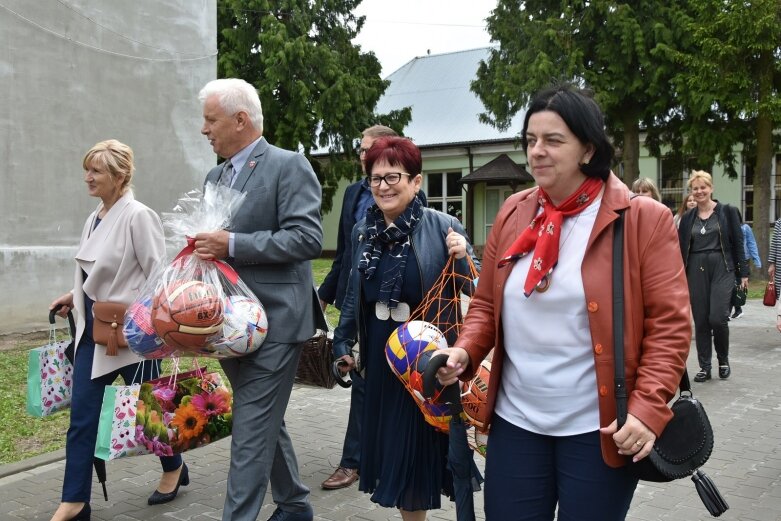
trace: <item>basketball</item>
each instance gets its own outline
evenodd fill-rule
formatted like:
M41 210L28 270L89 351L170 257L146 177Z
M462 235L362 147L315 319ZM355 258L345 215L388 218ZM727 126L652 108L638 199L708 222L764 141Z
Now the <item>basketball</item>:
M174 282L161 290L155 297L152 312L152 324L155 331L166 344L185 350L202 350L207 343L222 333L223 317L223 304L217 288L211 284L192 280Z
M424 351L447 348L447 342L443 333L435 326L428 322L422 321L411 321L398 327L390 336L386 344L386 357L393 372L408 384L410 380L410 374L416 360Z
M484 429L487 419L488 412L487 407L487 396L491 367L491 361L484 360L480 365L475 375L466 388L467 392L462 398L464 412L475 427L480 430Z
M248 354L258 349L265 340L268 329L267 316L263 307L260 303L250 298L236 295L225 299L224 309L223 338L213 345L216 355L233 356L239 356Z

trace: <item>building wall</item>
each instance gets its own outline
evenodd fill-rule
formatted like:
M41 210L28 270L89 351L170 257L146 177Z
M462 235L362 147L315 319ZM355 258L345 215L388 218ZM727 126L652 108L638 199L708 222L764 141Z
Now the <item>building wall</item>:
M201 109L196 94L206 82L216 77L216 0L67 0L5 0L0 7L0 136L0 295L0 334L36 329L45 324L50 302L73 286L74 252L85 219L98 203L86 194L81 163L84 153L96 142L112 137L131 145L136 157L135 196L159 212L171 209L179 195L201 185L205 171L217 161L206 140L200 135Z

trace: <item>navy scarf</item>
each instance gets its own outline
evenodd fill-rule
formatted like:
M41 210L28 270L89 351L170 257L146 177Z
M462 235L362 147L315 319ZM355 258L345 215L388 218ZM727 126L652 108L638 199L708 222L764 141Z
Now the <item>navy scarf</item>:
M380 288L378 301L385 303L389 309L396 308L399 302L403 283L403 275L409 250L411 244L410 239L411 234L420 220L423 213L423 205L416 195L402 214L397 217L391 225L386 225L383 214L376 204L371 206L367 211L366 219L367 227L367 238L358 265L358 269L368 281L374 276L384 249L387 244L389 258L388 269L381 273Z

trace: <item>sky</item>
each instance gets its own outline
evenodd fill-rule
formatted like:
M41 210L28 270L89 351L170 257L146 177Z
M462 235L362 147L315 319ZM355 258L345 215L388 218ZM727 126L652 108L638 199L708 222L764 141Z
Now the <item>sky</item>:
M363 0L356 10L356 14L366 16L365 24L354 43L361 45L364 51L373 51L382 65L382 78L386 77L417 56L424 56L428 53L437 54L490 46L490 38L485 29L485 20L496 4L496 0Z

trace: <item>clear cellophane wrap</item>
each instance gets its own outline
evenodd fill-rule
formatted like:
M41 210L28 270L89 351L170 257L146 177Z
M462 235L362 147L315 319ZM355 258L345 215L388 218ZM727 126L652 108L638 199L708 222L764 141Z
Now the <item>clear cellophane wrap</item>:
M191 191L184 195L172 211L161 215L168 244L180 251L173 260L161 262L147 280L138 297L129 307L125 316L124 331L130 350L147 359L181 356L203 356L217 358L243 356L258 349L266 337L268 325L263 306L230 265L221 260L203 260L195 254L195 236L199 233L224 230L229 227L232 216L244 200L244 194L224 186L208 183L203 192Z

